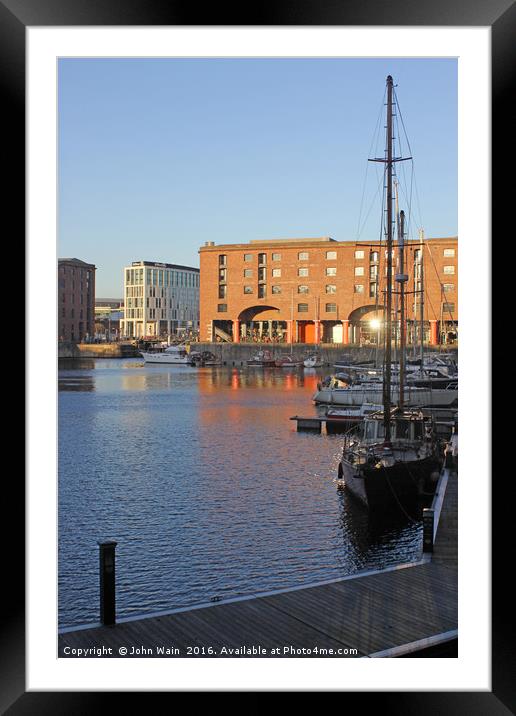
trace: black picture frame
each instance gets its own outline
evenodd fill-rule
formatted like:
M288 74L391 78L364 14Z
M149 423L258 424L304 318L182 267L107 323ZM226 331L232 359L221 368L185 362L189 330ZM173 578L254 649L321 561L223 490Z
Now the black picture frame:
M508 111L514 92L514 72L516 64L516 4L511 0L493 0L473 3L466 0L363 0L359 3L325 0L317 2L276 3L271 7L252 6L238 14L231 8L215 4L201 13L197 5L155 0L104 0L100 3L86 0L0 0L0 66L5 125L4 135L8 181L4 191L4 205L16 219L14 235L20 243L25 227L25 29L29 26L176 25L275 25L490 26L492 30L492 100L493 159L492 172L493 237L503 236L506 209L514 204L514 184L506 179L507 156L513 156L515 116ZM432 692L346 693L346 708L350 708L350 698L370 699L368 706L381 709L383 714L489 714L494 716L516 712L516 663L511 633L514 597L507 593L507 551L511 541L511 502L507 497L506 487L494 484L492 494L493 517L492 642L492 692ZM25 579L23 562L25 507L24 483L17 471L9 471L4 475L5 507L14 518L15 529L4 537L4 596L7 600L1 630L4 660L0 680L0 709L9 715L90 713L119 704L120 694L25 692ZM494 454L508 436L501 426L493 436ZM492 362L505 361L503 346L492 350ZM501 331L501 317L493 317L492 336ZM138 696L131 696L134 708Z

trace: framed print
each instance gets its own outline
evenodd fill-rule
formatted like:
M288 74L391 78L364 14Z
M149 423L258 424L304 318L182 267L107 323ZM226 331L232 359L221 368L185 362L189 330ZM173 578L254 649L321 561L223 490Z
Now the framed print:
M490 339L502 326L490 318L491 204L495 230L509 191L500 171L501 142L511 135L511 121L504 108L511 90L515 13L513 4L471 9L457 3L409 8L389 6L389 18L374 2L355 9L274 8L270 16L191 24L188 13L157 3L133 4L122 17L114 3L97 8L4 0L1 5L5 90L13 158L8 200L20 217L27 210L27 491L9 482L9 501L26 527L27 565L24 578L21 538L8 550L12 604L3 634L11 657L2 675L4 707L10 713L97 707L96 691L344 691L388 703L394 712L503 713L514 707L507 611L501 598L509 504L491 483ZM435 640L418 636L409 604L396 603L396 588L371 581L363 592L338 591L355 574L411 575L404 563L438 564L413 546L435 529L402 507L406 522L374 534L371 521L351 509L325 466L305 468L329 479L304 485L297 475L303 460L326 459L331 413L304 410L311 420L323 414L323 434L297 433L290 416L301 420L302 404L282 402L275 391L321 392L335 373L323 345L356 346L371 360L382 350L404 371L418 341L455 350L457 317L451 295L460 306L461 416L465 424L459 486L458 623L446 568L423 600L451 599ZM405 273L399 242L376 261L373 244L361 237L367 256L339 217L338 192L324 177L325 165L343 177L334 154L338 119L350 106L326 104L325 88L345 76L357 97L364 96L372 67L379 74L377 137L369 168L377 193L387 187L389 207L418 195L404 159L435 134L433 206L450 215L430 237L436 247L427 275L444 274L427 306L441 315L418 326L416 235L407 239ZM410 77L414 66L429 83L418 87L420 110L408 115L425 129L413 146L405 136L403 88L386 82L385 58ZM342 612L332 610L344 593L355 611L348 634L359 634L366 607L385 610L381 632L400 628L402 640L342 638ZM373 322L363 309L380 306L388 277L398 316L406 273L410 325ZM55 361L56 336L63 351L80 343L90 361L116 343L117 357L95 373ZM440 481L424 515L448 516L447 483ZM65 303L82 294L83 273L86 301L98 299L89 325L78 297L69 315ZM246 193L258 196L268 176L275 178L260 212L247 203ZM291 473L273 510L278 459ZM173 626L161 653L148 645L165 623ZM353 560L346 562L334 540L344 534L354 545ZM312 240L289 237L315 234L313 201L328 228ZM316 361L321 353L329 370L305 367L296 343ZM362 659L318 658L343 645ZM362 115L358 109L348 141L375 117ZM302 604L303 589L327 588L319 616L314 590ZM98 578L101 586L100 617L111 641L98 638ZM300 653L316 632L323 652ZM349 298L341 292L341 266L349 268ZM251 641L259 622L270 651ZM338 507L329 528L327 484ZM160 134L177 140L172 153L154 140ZM296 144L295 134L305 126L314 143ZM330 458L338 483L342 448ZM490 200L490 130L493 135L493 191ZM395 533L403 556L389 562ZM400 163L393 176L382 173L393 157ZM124 634L131 632L136 652L128 655ZM192 624L208 636L190 642ZM282 226L286 206L299 217ZM428 589L426 571L412 589ZM359 222L368 220L370 207L365 201ZM326 197L313 193L318 182L327 188ZM282 443L279 421L291 431ZM271 652L276 641L292 652ZM453 285L460 264L459 293ZM228 490L227 474L238 483ZM248 137L267 138L253 146Z

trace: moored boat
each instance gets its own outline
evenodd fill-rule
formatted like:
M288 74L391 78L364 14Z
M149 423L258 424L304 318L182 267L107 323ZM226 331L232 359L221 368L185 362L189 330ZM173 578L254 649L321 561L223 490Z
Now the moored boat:
M262 349L257 352L251 359L247 360L247 366L252 367L275 367L276 363L274 358L271 352L267 349Z
M371 160L385 163L385 193L382 205L382 227L386 240L386 297L384 305L385 347L382 381L368 381L340 389L340 395L350 397L363 391L365 395L381 395L383 409L364 418L357 436L346 436L341 460L338 469L338 480L344 482L345 488L372 512L383 513L391 508L407 515L417 506L418 499L436 478L443 458L442 445L434 430L433 419L419 410L407 408L407 404L421 399L430 392L430 405L437 405L435 394L440 392L451 395L457 394L456 386L437 391L406 385L405 329L400 330L399 380L393 380L392 352L393 290L393 227L397 225L399 262L395 278L398 286L400 325L405 326L405 282L409 279L404 270L405 230L405 214L397 210L398 184L393 185L393 167L396 161L403 161L405 157L393 155L394 84L390 74L387 80L386 152L384 156ZM396 211L394 215L394 188L396 192ZM420 306L422 306L423 285L422 281Z
M199 354L195 352L188 352L186 345L170 345L162 351L140 351L145 363L152 363L178 365L195 365L196 358Z
M291 355L284 355L275 360L275 366L282 368L299 368L303 367L303 361L294 359Z
M304 367L308 368L312 368L323 367L324 363L321 357L317 354L312 354L306 358L303 362Z

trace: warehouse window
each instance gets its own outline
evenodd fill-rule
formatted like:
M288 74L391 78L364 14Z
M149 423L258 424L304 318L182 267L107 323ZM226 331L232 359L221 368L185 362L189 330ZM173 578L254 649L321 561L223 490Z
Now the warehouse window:
M446 274L455 274L455 266L452 265L448 265L443 267L443 272Z
M328 294L332 294L336 293L336 285L326 285L326 293Z
M218 312L227 312L227 304L218 304L217 309Z
M309 293L309 287L305 285L299 285L298 287L298 291L296 291L300 294L305 294Z
M362 250L356 250L354 255L355 257L355 259L363 259L364 257L364 251Z
M326 259L329 260L335 260L337 259L337 255L336 251L327 251L326 254Z
M326 312L336 312L337 310L337 305L334 303L327 303L326 306Z
M299 303L298 306L298 312L308 312L308 304L304 303Z

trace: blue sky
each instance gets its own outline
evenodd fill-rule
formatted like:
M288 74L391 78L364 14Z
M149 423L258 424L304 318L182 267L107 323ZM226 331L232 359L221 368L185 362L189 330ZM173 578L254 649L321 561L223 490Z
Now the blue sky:
M414 162L400 164L401 208L408 212L408 197L412 194L410 235L422 226L427 237L457 236L457 63L455 59L60 59L58 109L59 135L58 256L78 258L97 265L96 297L122 297L124 266L139 259L199 266L198 248L206 241L237 243L269 238L331 236L337 240L378 240L381 208L377 198L379 165L366 162L369 156L383 156L384 95L386 75L392 74Z

